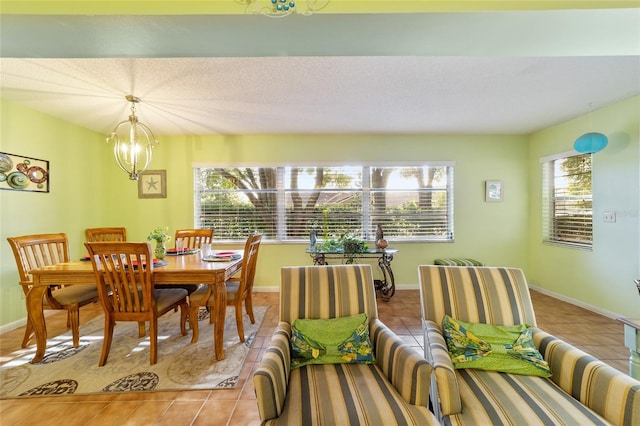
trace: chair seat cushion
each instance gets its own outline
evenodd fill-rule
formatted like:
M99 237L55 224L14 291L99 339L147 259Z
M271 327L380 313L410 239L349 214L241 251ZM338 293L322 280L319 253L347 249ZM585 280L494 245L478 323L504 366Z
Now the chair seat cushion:
M499 372L466 369L456 371L462 404L462 413L446 416L443 424L460 425L549 425L563 424L586 425L609 425L607 421L562 390L548 378L510 374Z
M292 370L283 413L278 418L265 422L269 425L394 425L402 424L415 425L426 425L437 424L433 415L427 407L412 405L406 402L391 385L377 366L372 364L339 364L323 365L313 364Z
M187 290L183 289L176 288L174 289L160 289L162 290L155 289L154 292L156 300L156 305L159 312L174 304L183 298L186 298L188 294Z
M74 303L81 303L98 298L98 291L96 285L72 285L56 289L51 292L55 300L62 305L68 305Z

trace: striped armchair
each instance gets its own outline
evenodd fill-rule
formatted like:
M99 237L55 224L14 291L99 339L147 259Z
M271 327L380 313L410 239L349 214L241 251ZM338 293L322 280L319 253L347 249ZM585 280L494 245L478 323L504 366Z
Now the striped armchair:
M536 327L536 320L525 276L520 269L492 267L470 267L419 265L418 270L420 286L423 323L425 334L425 357L434 367L431 390L434 409L441 422L448 425L477 424L573 424L580 425L595 424L640 425L640 382L632 378ZM466 322L508 325L527 323L534 327L533 338L535 345L551 368L552 377L544 378L469 369L455 370L451 361L441 327L445 314Z
M279 323L268 348L254 374L253 380L262 424L311 425L338 425L342 424L379 425L422 425L439 424L429 408L429 391L432 368L421 355L407 345L378 319L375 289L370 265L333 265L319 266L285 267L281 271L280 308ZM307 365L292 370L290 350L291 324L296 319L324 319L354 315L365 312L368 316L371 340L375 349L376 364Z

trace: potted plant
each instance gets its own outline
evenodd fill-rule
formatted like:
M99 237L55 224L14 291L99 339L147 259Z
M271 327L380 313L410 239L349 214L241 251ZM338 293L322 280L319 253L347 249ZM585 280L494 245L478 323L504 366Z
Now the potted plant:
M147 236L147 241L155 241L156 243L154 252L154 256L158 259L163 259L166 255L166 242L172 239L168 233L168 227L158 227L154 228L152 232Z

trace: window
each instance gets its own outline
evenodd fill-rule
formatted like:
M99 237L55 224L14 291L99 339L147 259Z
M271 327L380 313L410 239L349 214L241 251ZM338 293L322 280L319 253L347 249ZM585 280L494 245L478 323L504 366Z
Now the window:
M228 168L202 167L194 169L196 226L215 230L216 237L225 240L243 240L251 232L258 230L264 233L266 239L281 241L307 241L311 230L315 229L320 238L329 237L347 233L352 233L367 240L374 239L377 224L383 227L386 239L399 240L453 241L453 164L432 164L420 166L388 166L250 167Z
M573 155L569 154L563 154L550 158L542 159L543 187L543 242L583 248L592 248L592 154Z

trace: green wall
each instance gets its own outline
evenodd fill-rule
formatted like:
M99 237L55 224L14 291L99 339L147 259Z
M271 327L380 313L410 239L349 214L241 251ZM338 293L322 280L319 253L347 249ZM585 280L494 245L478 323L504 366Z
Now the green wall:
M365 162L455 161L455 243L390 243L400 250L392 263L398 287L415 287L417 282L417 264L432 262L435 257L469 256L488 264L521 267L536 285L620 314L630 315L637 311L637 294L633 295L630 282L638 272L638 97L594 114L593 124L611 137L610 147L595 157L594 167L598 176L593 188L608 201L593 208L599 212L605 208L618 210L618 222L606 230L596 225L596 248L593 253L548 247L539 245L539 156L568 150L584 127L584 119L549 129L532 136L414 135L325 135L177 136L160 138L151 169L167 169L167 199L137 199L137 185L119 170L112 157L112 147L104 142L104 136L2 100L0 151L50 160L51 164L51 193L44 194L0 190L0 264L0 327L24 320L25 309L14 260L5 237L32 233L67 232L73 259L84 253L84 228L101 226L126 226L130 240L143 240L153 227L167 225L172 233L179 228L193 226L193 164L245 165L296 162L336 162L353 164ZM304 252L306 244L262 243L255 286L270 289L278 288L280 266L310 264L311 260ZM484 180L503 180L505 190L504 203L485 203L484 198ZM628 182L614 192L603 184L609 179ZM610 292L605 284L617 287Z
M640 159L639 155L640 97L635 97L592 113L591 120L585 116L539 132L530 138L529 162L531 213L531 225L529 235L530 259L527 277L532 284L548 290L616 314L634 317L640 316L640 298L633 282L640 277L640 244L639 225ZM609 136L609 144L605 149L593 155L593 251L588 251L545 245L541 243L541 169L539 158L571 150L575 138L589 131L597 131ZM603 223L604 211L616 211L616 223Z
M168 204L172 207L165 209L154 209L145 219L153 224L183 226L193 223L193 177L192 164L251 164L307 162L338 162L352 164L376 161L396 162L430 160L455 161L455 243L390 243L400 250L392 264L398 285L417 285L417 265L442 256L468 256L478 258L489 264L504 264L526 267L528 199L526 194L528 181L526 168L527 152L526 138L514 136L426 136L422 135L316 136L281 136L204 137L180 137L166 138L154 160L154 168L166 168L168 175ZM310 264L310 258L304 252L306 244L262 244L255 285L274 287L278 286L280 266ZM505 182L506 198L504 203L484 203L484 180L501 179ZM124 222L126 218L124 213L120 219ZM142 223L139 218L134 227Z
M50 161L50 193L0 190L0 326L26 316L23 290L18 284L18 275L14 258L6 237L37 233L64 232L69 237L71 256L77 259L83 252L84 228L107 222L110 214L108 201L105 196L109 186L109 179L103 158L102 145L107 145L103 136L9 102L2 100L0 104L0 151Z

